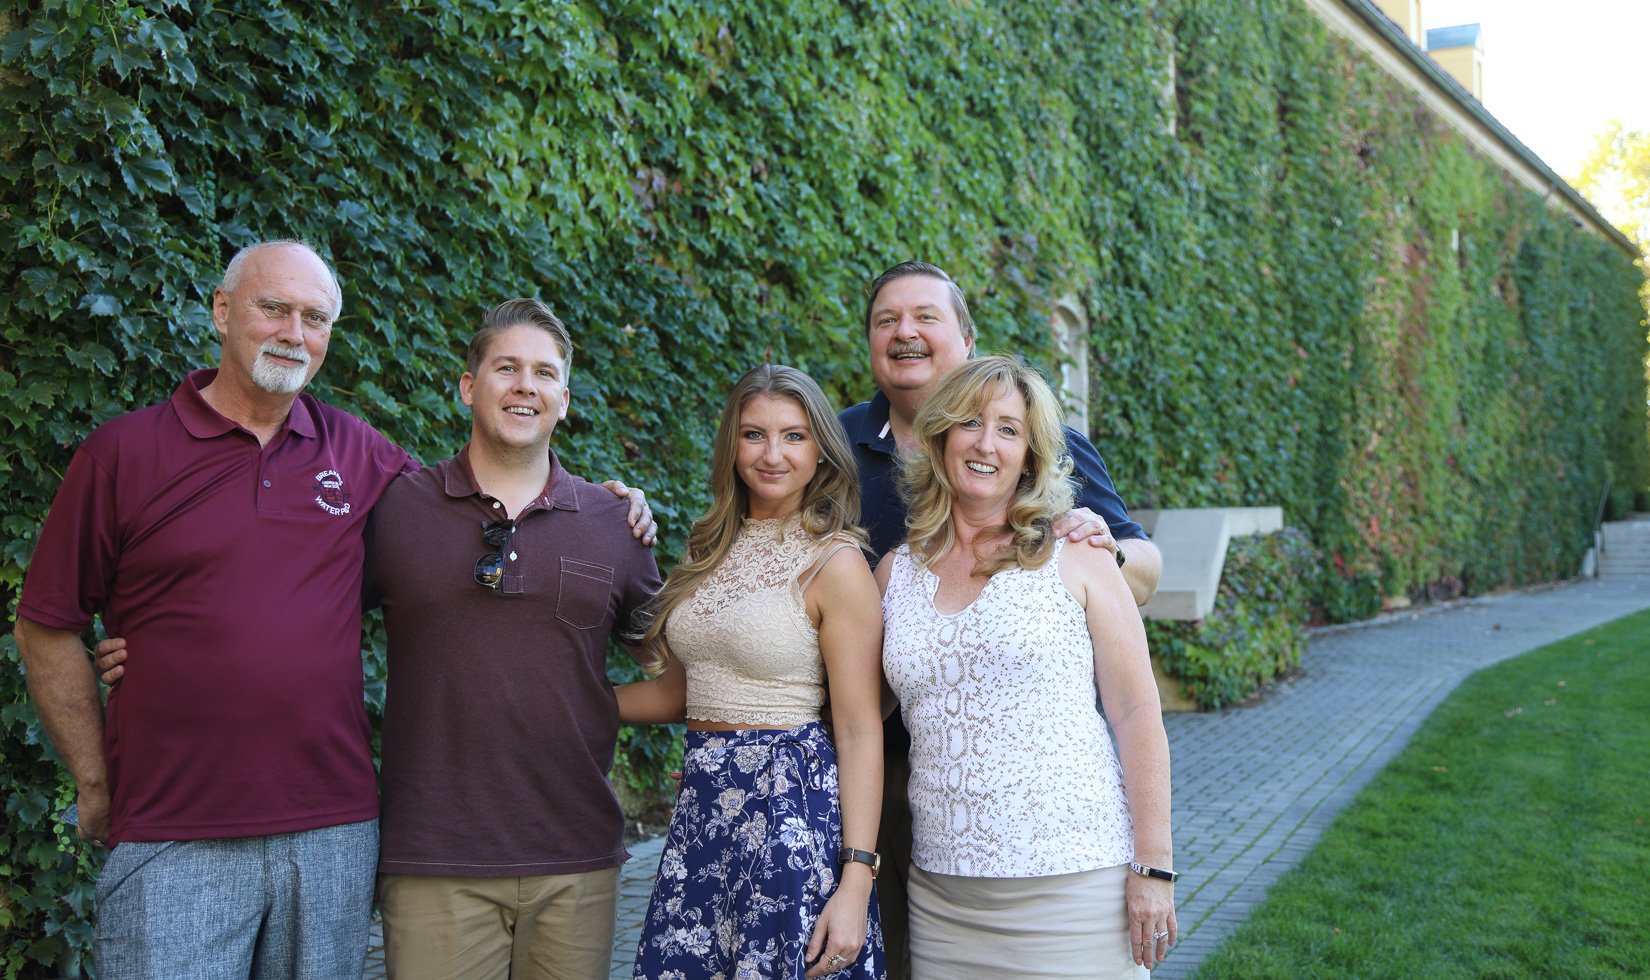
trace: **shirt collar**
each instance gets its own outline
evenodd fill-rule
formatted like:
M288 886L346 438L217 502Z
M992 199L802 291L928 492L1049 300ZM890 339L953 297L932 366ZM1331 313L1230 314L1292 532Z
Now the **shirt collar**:
M577 488L571 480L552 448L549 452L551 469L548 482L542 493L523 511L541 508L579 511ZM443 490L449 497L460 498L483 495L476 481L468 457L470 447L468 443L453 458L443 465Z
M189 373L174 392L171 403L186 431L192 436L199 439L213 438L243 428L235 422L222 415L206 401L201 392L218 376L218 369L201 369ZM300 394L289 411L284 429L296 435L313 438L316 432L313 414L313 398L305 394Z
M868 404L862 419L857 441L866 447L891 456L895 454L896 445L892 436L890 420L891 402L879 389Z

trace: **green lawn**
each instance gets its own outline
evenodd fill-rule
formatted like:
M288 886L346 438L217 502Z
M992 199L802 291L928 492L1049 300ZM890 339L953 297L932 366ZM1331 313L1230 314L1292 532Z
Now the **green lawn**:
M1199 978L1318 977L1650 977L1650 611L1623 619L1485 670L1467 681L1428 719L1412 742L1340 815L1302 865L1283 878L1247 923L1227 939L1196 973Z

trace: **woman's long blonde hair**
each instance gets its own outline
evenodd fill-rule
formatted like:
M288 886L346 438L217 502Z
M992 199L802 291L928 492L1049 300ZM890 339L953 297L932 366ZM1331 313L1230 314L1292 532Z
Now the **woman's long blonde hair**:
M739 534L749 510L749 491L735 469L740 414L748 403L759 395L790 399L801 408L822 461L805 489L799 509L804 530L818 541L844 537L866 548L867 540L857 525L860 513L860 492L857 467L846 435L819 385L803 371L783 365L763 364L744 375L733 387L723 410L714 443L709 486L712 497L711 508L692 524L683 561L673 570L651 604L650 619L642 637L646 675L655 677L667 665L670 654L665 631L670 616L722 562Z
M1017 390L1026 402L1027 455L1017 494L1010 500L1005 527L1011 539L991 558L974 570L986 576L1010 567L1037 568L1052 556L1052 521L1073 506L1072 462L1067 452L1060 410L1052 390L1037 372L1019 359L994 354L966 361L943 378L913 420L914 448L900 462L900 491L907 504L908 541L914 557L926 568L945 555L956 543L952 513L955 491L943 467L946 438L954 426L977 417L1002 389Z

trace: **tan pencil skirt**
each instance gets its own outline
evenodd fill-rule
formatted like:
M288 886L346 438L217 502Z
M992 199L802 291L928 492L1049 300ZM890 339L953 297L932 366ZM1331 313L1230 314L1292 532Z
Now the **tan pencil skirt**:
M1086 978L1146 978L1150 973L1133 962L1124 896L1127 869L1123 866L1069 874L1023 878L983 878L933 874L912 865L908 879L912 980L1015 980Z

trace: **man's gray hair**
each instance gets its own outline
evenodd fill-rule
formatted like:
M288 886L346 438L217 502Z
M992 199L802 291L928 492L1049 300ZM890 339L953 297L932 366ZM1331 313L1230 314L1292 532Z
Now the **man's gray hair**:
M337 278L330 265L311 244L300 239L280 239L257 242L242 248L232 257L225 269L220 286L225 292L233 292L238 286L246 263L251 256L261 250L278 247L297 247L309 251L327 269L329 289L333 305L331 313L334 320L340 315L342 306L342 294Z

